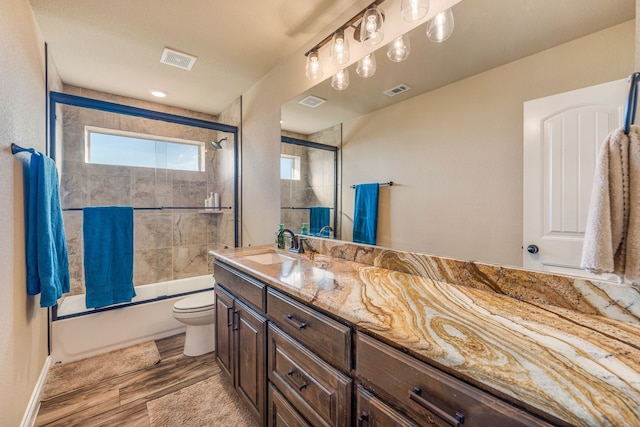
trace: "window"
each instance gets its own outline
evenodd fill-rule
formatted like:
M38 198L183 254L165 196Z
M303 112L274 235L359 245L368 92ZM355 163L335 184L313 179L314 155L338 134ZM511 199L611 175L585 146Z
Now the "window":
M291 155L281 154L281 173L280 175L281 179L294 180L300 180L300 157Z
M164 137L86 126L85 131L85 163L168 169L190 171L204 171L204 158L205 146L203 142L183 140L175 138Z

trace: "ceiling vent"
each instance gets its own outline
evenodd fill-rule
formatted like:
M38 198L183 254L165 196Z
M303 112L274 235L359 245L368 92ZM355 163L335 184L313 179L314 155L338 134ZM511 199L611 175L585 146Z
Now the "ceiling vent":
M312 95L310 95L297 102L298 103L311 108L315 108L322 104L326 102L326 100Z
M165 48L160 61L161 63L177 67L183 69L187 70L191 70L194 64L197 59L197 57L167 48Z
M390 97L403 93L411 89L411 87L405 84L402 84L382 92L386 95Z

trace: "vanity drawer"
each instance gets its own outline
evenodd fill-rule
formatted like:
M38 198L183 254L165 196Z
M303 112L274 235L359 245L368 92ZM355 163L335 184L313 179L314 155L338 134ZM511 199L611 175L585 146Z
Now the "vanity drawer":
M352 379L329 365L270 323L268 331L269 342L268 347L269 354L268 363L269 379L289 402L314 426L350 426L351 410Z
M432 426L478 427L483 426L551 426L534 416L484 392L368 336L358 332L356 340L356 375L363 385L376 395L400 409L421 425Z
M268 427L312 427L287 401L277 390L273 385L269 384L269 404Z
M356 397L357 401L357 409L356 418L357 426L368 427L419 427L418 425L374 396L359 385L357 389Z
M349 372L351 368L351 329L347 326L336 321L290 298L271 288L267 292L267 316L288 334L314 352L326 361L345 372Z
M236 296L247 302L263 313L265 312L266 302L266 285L263 283L234 268L216 260L214 263L215 267L215 281L222 285Z

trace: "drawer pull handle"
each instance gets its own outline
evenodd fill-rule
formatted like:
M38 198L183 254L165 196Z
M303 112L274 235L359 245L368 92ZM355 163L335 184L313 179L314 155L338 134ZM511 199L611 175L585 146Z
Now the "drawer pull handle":
M232 309L232 307L227 307L227 322L228 320L227 326L230 327L233 325L233 315L230 316L230 313Z
M287 321L299 329L303 329L307 327L307 324L304 322L297 322L292 314L289 314L285 316L285 317Z
M366 424L364 423L368 424L369 419L369 415L367 412L363 411L362 411L360 416L358 417L357 422L357 427L362 427Z
M239 313L239 311L238 310L234 310L232 316L232 324L236 323L235 324L232 330L235 331L237 331L239 328L239 324L238 326L239 321L237 322L235 322L235 315Z
M304 379L304 377L296 370L291 370L291 369L286 372L287 376L291 379L290 381L301 391L307 387L307 382L305 381L299 384L294 382L293 375L294 373L298 372L298 375Z
M464 422L464 415L456 411L455 416L451 416L443 410L438 407L421 396L421 390L419 387L415 387L409 391L409 398L424 408L441 418L449 424L454 427L460 427Z

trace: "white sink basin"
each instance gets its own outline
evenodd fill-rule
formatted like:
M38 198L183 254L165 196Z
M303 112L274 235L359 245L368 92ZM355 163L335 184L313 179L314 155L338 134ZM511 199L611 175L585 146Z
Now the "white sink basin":
M289 261L295 261L295 258L289 257L288 256L273 252L269 252L265 253L246 256L243 258L265 265L281 263Z

